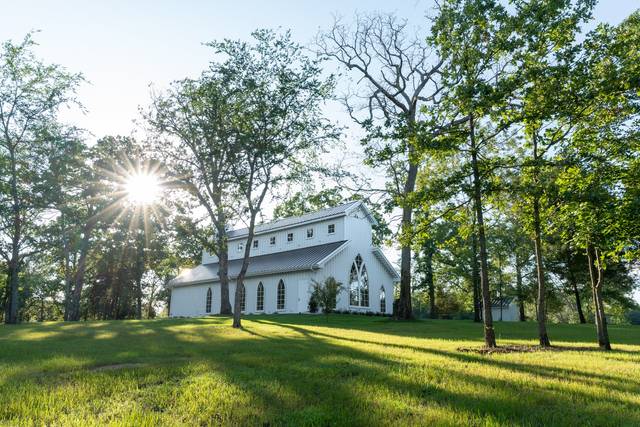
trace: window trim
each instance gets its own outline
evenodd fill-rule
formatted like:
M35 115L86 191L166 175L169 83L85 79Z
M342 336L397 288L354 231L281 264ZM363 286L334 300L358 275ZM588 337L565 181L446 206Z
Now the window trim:
M270 239L270 245L272 246L276 245L276 236L271 236Z
M292 232L288 233L287 234L287 244L289 244L293 242L294 240L294 233ZM291 239L288 238L291 237Z
M334 234L335 234L335 223L330 223L332 224L328 224L327 229L327 234L331 235ZM334 228L333 229L333 230L330 229Z
M306 233L307 239L313 239L314 237L314 228L312 227L310 227L306 229ZM311 235L309 235L309 232L311 232Z
M246 310L246 287L243 283L241 288L240 295L240 304L241 312L245 312Z
M254 239L252 245L253 248L256 249L259 247L259 239Z
M371 288L369 281L368 272L366 268L366 264L360 254L357 254L351 266L349 276L349 307L356 309L372 309L370 292ZM355 267L357 282L357 299L358 305L353 305L351 302L352 290L351 286L352 282L352 272ZM366 279L366 285L367 305L361 305L363 283L364 285L363 277Z
M211 314L212 310L212 299L213 301L212 294L212 290L210 286L207 290L205 300L205 313L207 314Z
M242 252L244 249L244 244L243 242L239 242L237 245L237 252Z
M256 312L264 312L264 286L262 282L260 281L257 286L256 293ZM260 301L262 306L261 308L260 306Z
M286 309L286 286L282 278L278 282L276 292L276 311L285 311ZM282 308L280 308L279 300L280 298L280 294L281 284L282 286L282 291L283 297Z

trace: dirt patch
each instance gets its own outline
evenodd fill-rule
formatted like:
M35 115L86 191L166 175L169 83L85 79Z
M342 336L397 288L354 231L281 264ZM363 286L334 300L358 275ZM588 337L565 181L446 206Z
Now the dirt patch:
M89 369L93 372L110 371L116 370L133 368L145 366L145 364L141 363L122 363L118 364L104 365L96 367Z
M555 351L600 351L599 347L572 347L560 346L542 347L538 345L507 345L503 346L499 346L494 348L484 347L461 347L456 350L461 352L483 354L483 355L490 354L525 353Z

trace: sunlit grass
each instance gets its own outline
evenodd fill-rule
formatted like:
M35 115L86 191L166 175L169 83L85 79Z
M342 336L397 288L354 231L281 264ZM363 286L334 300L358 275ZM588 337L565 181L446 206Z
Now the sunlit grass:
M215 317L203 319L80 323L74 324L52 323L0 327L0 422L9 425L51 424L60 425L196 425L200 424L277 425L640 425L640 327L612 326L610 331L616 350L610 353L592 351L595 334L591 325L553 325L549 332L555 344L575 347L576 351L501 354L488 356L458 352L457 347L481 345L481 326L466 321L433 321L398 323L385 318L357 316L332 316L327 324L322 316L257 316L244 319L245 330L233 330L227 318ZM534 344L536 333L535 324L502 323L498 327L501 343Z

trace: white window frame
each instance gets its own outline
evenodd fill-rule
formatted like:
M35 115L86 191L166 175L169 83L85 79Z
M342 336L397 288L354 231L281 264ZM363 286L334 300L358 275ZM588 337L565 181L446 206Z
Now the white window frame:
M313 239L314 237L314 228L312 227L308 228L307 227L306 233L307 239ZM309 235L309 232L311 232L311 235Z
M328 224L327 229L327 234L332 235L330 234L335 234L335 225L333 222L332 224Z
M253 248L256 249L259 247L259 240L257 239L256 238L253 242Z
M237 250L238 252L242 252L244 249L244 245L241 241L237 246Z
M270 239L270 244L271 246L276 245L276 236L271 236Z
M292 231L291 233L287 233L287 243L292 243L294 240L294 234Z

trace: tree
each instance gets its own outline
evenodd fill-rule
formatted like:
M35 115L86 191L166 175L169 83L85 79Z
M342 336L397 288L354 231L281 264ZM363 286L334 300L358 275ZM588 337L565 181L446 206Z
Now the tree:
M46 143L52 132L58 128L57 113L62 106L76 104L75 91L83 79L81 75L69 73L59 66L46 64L35 57L32 51L34 44L32 34L28 34L21 43L5 42L0 53L0 171L0 233L0 252L8 267L7 287L5 307L5 323L14 323L18 322L19 294L19 272L27 258L39 250L36 244L37 235L34 230L45 210L50 193L37 191L49 164Z
M322 283L312 280L311 300L315 301L326 317L328 321L328 316L331 311L335 309L338 296L343 289L343 284L337 281L334 277L330 276L325 279Z
M567 160L558 180L560 194L563 199L559 217L565 240L586 253L591 286L598 341L600 348L607 350L611 349L605 312L604 291L606 265L637 257L640 226L637 214L640 201L637 175L640 169L638 161L640 113L638 99L638 82L640 78L640 67L635 59L640 38L640 13L636 12L617 27L602 25L588 35L582 45L580 62L571 77L585 111L580 117L570 141L563 154Z
M458 120L447 121L429 111L437 104L443 88L440 82L440 72L444 61L432 53L425 37L411 36L406 22L391 15L356 16L355 28L350 29L337 19L330 31L320 34L317 40L317 47L320 54L337 62L357 76L358 88L352 95L345 95L343 101L352 118L363 127L367 134L363 141L367 155L367 163L373 166L384 166L391 181L386 190L394 204L402 209L400 228L401 264L400 294L397 309L396 317L403 319L412 318L411 291L411 239L413 228L412 218L415 207L411 195L414 191L421 158L417 149L418 127L422 127L421 138L430 141L445 128ZM358 100L364 100L363 105L358 105Z
M176 189L183 189L207 212L206 225L193 235L199 239L201 246L218 257L221 292L221 314L232 314L229 295L228 258L228 237L227 232L235 217L233 207L239 203L233 179L232 166L237 160L237 136L239 96L216 68L217 64L211 62L211 69L202 73L198 79L186 79L174 82L171 89L164 94L154 95L151 109L144 114L155 136L149 142L149 147L154 156L162 162L173 177ZM195 229L202 220L185 214L182 218L186 227Z
M503 119L506 97L513 89L514 79L509 66L513 64L510 54L515 48L512 38L512 22L505 8L494 0L450 0L440 3L434 24L433 39L439 53L446 62L442 70L445 85L455 88L444 101L453 117L461 114L469 119L464 122L466 129L458 128L446 137L454 144L469 155L472 200L474 208L477 234L485 343L487 347L495 347L496 343L491 310L487 245L483 201L485 166L482 161L483 149L510 126L511 122Z
M281 203L276 206L273 213L273 218L276 219L302 215L311 212L335 206L344 201L340 188L335 187L321 190L317 192L305 191L300 191L295 193Z
M243 259L236 281L233 327L241 328L241 317L240 296L249 263L257 216L268 193L281 184L294 182L304 175L304 158L308 162L322 148L336 139L338 134L334 126L323 117L320 106L331 96L334 84L333 77L323 78L319 59L312 60L306 56L302 47L292 41L289 33L277 34L268 30L258 30L252 33L254 44L229 40L209 43L216 53L224 56L225 60L211 67L235 96L235 115L226 118L233 124L234 139L228 149L235 154L231 167L233 189L238 191L241 197L237 216L245 221L247 232Z

